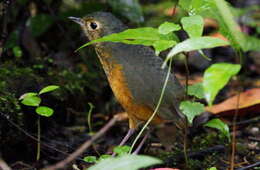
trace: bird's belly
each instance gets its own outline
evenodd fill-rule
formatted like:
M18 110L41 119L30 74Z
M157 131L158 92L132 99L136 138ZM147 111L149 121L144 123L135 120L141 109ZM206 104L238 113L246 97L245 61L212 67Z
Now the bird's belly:
M153 109L143 104L140 104L136 103L137 99L134 99L129 89L123 73L122 70L122 66L119 64L113 64L112 70L111 68L108 75L108 77L109 83L114 93L114 94L119 102L123 107L126 111L130 120L130 128L135 128L138 121L144 121L148 120L153 113ZM153 120L152 123L158 124L164 122L160 117L156 115Z

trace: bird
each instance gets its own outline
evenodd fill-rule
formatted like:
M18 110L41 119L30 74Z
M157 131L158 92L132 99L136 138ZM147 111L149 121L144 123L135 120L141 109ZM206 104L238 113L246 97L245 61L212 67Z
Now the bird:
M129 121L129 129L126 135L121 142L120 145L124 144L134 132L140 122L145 122L151 117L158 103L167 74L168 67L162 69L163 59L157 56L152 48L147 46L127 44L116 42L99 42L94 44L93 44L98 57L106 75L110 86L117 100L122 106L127 113ZM173 72L171 72L164 93L161 103L157 112L151 123L154 124L162 124L168 122L173 122L177 124L183 124L186 119L179 109L180 103L185 97L185 91ZM68 18L80 25L87 38L91 41L114 33L119 33L129 28L110 12L94 12L82 18L74 17L70 17Z

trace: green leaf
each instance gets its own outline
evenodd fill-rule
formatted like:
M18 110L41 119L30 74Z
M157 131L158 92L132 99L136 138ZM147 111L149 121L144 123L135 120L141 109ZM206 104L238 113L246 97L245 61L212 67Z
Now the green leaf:
M157 30L157 29L149 27L142 27L144 28L128 29L122 32L118 33L111 34L95 40L93 40L85 44L78 49L76 50L78 50L92 44L100 42L122 42L131 44L132 40L144 40L146 44L149 40L153 42L149 43L151 44L156 40L160 40L160 35Z
M169 53L167 57L168 58L169 58L181 52L187 52L191 51L204 49L208 48L212 48L220 46L224 46L230 44L226 41L222 40L218 38L216 38L204 36L204 37L191 38L184 41L176 45Z
M215 98L218 93L228 82L231 77L235 75L240 71L241 67L241 66L237 64L222 63L212 64L209 68L208 67L204 73L203 78L203 85L205 98L210 106L213 102Z
M215 6L217 10L216 12L217 12L220 17L221 22L223 23L222 25L229 33L227 37L228 38L233 42L235 48L237 46L234 44L238 44L244 51L245 49L246 40L244 35L241 31L239 26L235 21L235 19L226 1L224 0L214 0L212 1L211 1Z
M177 24L169 22L165 22L159 26L158 31L160 34L169 34L171 32L180 30L182 28Z
M207 10L208 9L210 10L209 6L207 5L207 1L209 0L192 0L190 7L190 9L189 14L192 15L196 15L203 11Z
M227 1L223 0L203 0L205 1L205 5L209 7L206 11L203 11L202 15L206 17L212 18L216 20L217 20L219 26L219 30L221 34L225 36L229 40L232 47L236 49L237 50L243 49L245 52L246 50L245 48L247 41L243 32L241 32L240 27L236 22L237 19L234 16Z
M230 136L229 129L228 125L219 119L215 118L217 119L213 119L206 123L204 126L217 129L226 137L227 137L230 142Z
M176 44L175 38L176 40L174 33L160 34L157 29L149 27L142 27L144 28L130 29L126 30L122 32L118 33L111 34L98 39L97 39L85 44L76 50L77 51L78 50L94 43L103 42L120 42L128 44L138 44L146 46L152 46L155 48L157 56L161 51L168 49Z
M40 106L36 108L36 113L42 116L49 117L54 113L54 110L53 109L46 106Z
M151 45L155 48L155 51L156 55L159 55L160 52L169 48L177 44L177 42L172 40L173 41L165 40L157 40L159 41L154 41L156 42Z
M39 94L41 94L53 91L59 88L59 86L55 85L50 85L48 86L47 86L40 90Z
M15 46L12 50L15 56L17 57L21 57L23 53L22 52L21 48L19 46Z
M202 83L198 83L188 86L188 95L198 97L196 98L203 99L204 97L204 92Z
M193 1L191 0L179 0L178 3L178 5L182 8L187 11L189 11L191 2Z
M16 45L17 47L19 36L19 35L18 31L13 31L8 37L7 41L5 42L4 46L6 49L15 47Z
M47 30L53 23L54 22L53 19L50 15L43 14L39 14L37 15L32 17L28 20L26 24L28 25L31 32L33 36L37 37L38 36L42 35L43 33L47 31Z
M105 159L113 157L111 156L113 155L104 154L100 156L98 160L99 161L101 161Z
M97 161L97 160L96 156L87 156L83 158L84 161L88 163L96 163Z
M168 54L166 59L163 65L164 68L166 66L166 62L171 58L177 54L181 52L187 52L191 51L204 49L207 48L212 48L220 46L224 46L230 44L226 41L222 40L218 38L209 37L205 36L201 37L192 38L188 39L180 43L179 43L174 47L171 50Z
M247 51L260 51L260 39L252 36L247 36L246 39L246 43L244 45L244 50Z
M190 14L188 15L195 15L203 11L204 11L209 8L207 5L207 0L179 0L179 6L180 6Z
M139 0L108 0L108 2L111 6L113 10L119 13L127 18L131 21L136 23L140 23L144 21L144 19L141 7L138 1Z
M217 170L217 168L215 167L211 167L211 168L206 169L208 170Z
M29 106L39 106L39 105L41 102L41 98L37 96L29 95L25 97L24 97L21 102L23 104Z
M192 122L195 116L200 115L203 111L204 113L204 105L198 102L184 101L182 101L180 105L180 108L184 114L185 115L187 116L188 120L189 123L192 124Z
M101 161L88 169L91 170L138 170L138 169L147 167L153 165L162 163L162 161L156 158L150 157L151 156L137 155L124 155L119 157L113 158L109 158Z
M37 93L33 92L30 92L26 93L20 96L19 100L21 100L27 97L35 96L39 95Z
M181 21L183 28L188 34L190 38L193 38L202 36L203 29L204 23L203 18L199 15L194 15L196 16L183 17L181 20Z
M114 152L119 155L129 154L127 153L130 151L130 147L125 145L126 146L117 146L113 149L113 153Z

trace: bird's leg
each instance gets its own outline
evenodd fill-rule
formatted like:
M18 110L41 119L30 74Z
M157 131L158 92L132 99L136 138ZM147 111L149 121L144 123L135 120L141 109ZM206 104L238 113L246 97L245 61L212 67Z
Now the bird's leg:
M137 148L133 153L134 154L138 154L144 144L148 137L150 133L149 129L148 131L145 135L142 140L139 144Z
M131 128L130 128L127 133L123 139L120 143L119 146L120 146L124 145L133 134L135 131L135 129Z
M119 146L120 146L124 145L133 134L135 131L135 129L133 128L129 128L128 132L127 133L121 142L120 142ZM114 151L112 155L114 157L116 154Z

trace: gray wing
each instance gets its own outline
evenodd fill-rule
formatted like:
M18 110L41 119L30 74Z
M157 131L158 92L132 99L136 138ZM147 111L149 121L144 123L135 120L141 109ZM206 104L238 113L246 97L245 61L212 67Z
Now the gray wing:
M127 82L132 93L137 102L147 105L152 108L155 109L158 103L167 74L167 69L169 68L161 69L163 61L160 57L156 56L151 48L138 45L131 45L116 43L117 49L124 49L122 50L113 50L113 56L117 58L123 66L123 71L125 75ZM174 74L171 74L168 81L165 91L163 99L159 109L158 114L163 118L169 120L176 119L178 111L180 101L183 99L185 93L182 87L177 79Z

